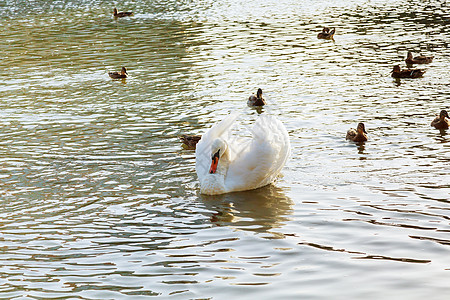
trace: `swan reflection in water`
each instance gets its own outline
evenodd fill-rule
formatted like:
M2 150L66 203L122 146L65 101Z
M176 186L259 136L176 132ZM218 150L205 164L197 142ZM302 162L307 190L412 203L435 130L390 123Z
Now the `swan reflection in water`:
M214 196L200 195L207 209L215 212L210 216L211 221L218 226L231 226L238 229L260 233L271 233L271 238L284 238L284 235L280 233L270 232L271 229L281 227L288 221L293 212L293 201L284 193L283 189L271 184L259 189L242 192L236 192Z

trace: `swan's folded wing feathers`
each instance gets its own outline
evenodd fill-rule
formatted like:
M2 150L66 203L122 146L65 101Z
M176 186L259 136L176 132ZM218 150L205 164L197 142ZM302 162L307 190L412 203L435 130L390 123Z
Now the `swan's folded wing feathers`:
M237 155L235 160L228 170L226 181L227 186L234 190L248 189L248 186L255 188L261 187L270 183L275 179L283 167L290 153L289 137L283 124L275 118L270 116L260 116L252 129L253 138L249 144Z
M274 154L272 162L269 173L268 179L269 183L276 179L276 175L277 176L284 166L290 154L290 145L289 136L286 129L283 124L279 120L272 116L271 119L268 123L269 129L271 133L270 137L270 141L271 146L274 150Z
M275 154L273 149L266 143L259 143L256 141L251 142L245 151L238 154L232 165L230 165L226 178L225 185L232 190L236 191L241 190L248 189L249 186L256 188L260 187L262 183L266 181L270 169L273 161L269 158Z
M272 116L266 116L260 120L267 128L266 130L271 134L266 134L267 140L274 152L273 153L271 159L272 159L272 163L268 172L268 180L267 184L275 180L281 170L284 166L290 154L290 146L289 137L286 129L283 124L279 120Z

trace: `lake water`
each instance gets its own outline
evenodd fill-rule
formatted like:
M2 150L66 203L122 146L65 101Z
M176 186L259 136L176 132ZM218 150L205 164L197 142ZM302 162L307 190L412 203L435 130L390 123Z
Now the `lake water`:
M450 6L444 1L362 1L227 0L171 1L127 1L116 3L98 0L4 1L0 4L0 199L0 295L2 299L139 299L152 297L180 299L448 299L450 291L450 133L429 127L433 117L450 106ZM258 190L211 197L200 195L193 151L183 149L177 137L183 134L200 134L232 111L240 111L239 123L244 127L252 124L259 113L275 115L287 126L293 153L276 183ZM436 56L422 79L393 80L389 75L395 63L405 67L406 51ZM370 140L361 146L344 140L346 131L364 121ZM246 107L247 97L259 87L263 89L268 105L260 111ZM315 38L323 26L336 27L335 42ZM126 65L130 77L125 80L111 80L106 73ZM112 15L113 6L134 12L134 17L115 20Z

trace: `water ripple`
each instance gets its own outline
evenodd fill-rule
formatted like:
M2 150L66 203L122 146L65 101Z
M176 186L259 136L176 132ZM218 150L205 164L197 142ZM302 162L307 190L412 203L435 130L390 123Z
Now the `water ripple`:
M448 9L444 2L364 0L340 1L124 1L118 9L135 11L132 18L113 19L111 3L103 0L47 1L7 2L0 9L0 50L3 74L0 86L0 136L1 268L0 290L4 298L62 298L99 299L163 297L188 298L295 298L318 299L346 298L421 299L425 296L443 300L448 293L448 250L450 177L447 165L450 160L448 132L432 129L430 122L441 109L448 108L449 86ZM241 112L240 127L251 125L260 113L275 115L286 125L291 139L292 156L275 185L257 190L211 197L198 194L194 152L181 148L178 135L199 134L233 110ZM436 56L423 78L395 80L390 77L393 64L402 64L408 51ZM359 145L345 141L345 132L359 122L365 122L370 141ZM269 105L261 110L248 109L245 101L261 86ZM315 35L325 26L336 27L335 41L318 40ZM123 80L111 80L107 73L126 65L130 77Z

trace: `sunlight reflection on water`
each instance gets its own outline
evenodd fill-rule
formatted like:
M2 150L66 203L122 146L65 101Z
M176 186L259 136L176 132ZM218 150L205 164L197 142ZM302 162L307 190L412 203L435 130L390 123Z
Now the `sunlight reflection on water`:
M448 217L450 188L448 132L431 129L430 122L441 109L448 108L449 89L448 8L443 2L329 1L124 1L118 9L135 11L134 17L114 20L108 1L56 1L8 2L0 9L2 82L0 86L0 196L2 200L1 269L5 275L0 284L2 296L12 299L22 297L40 298L77 297L82 299L139 298L149 296L196 298L328 299L332 298L405 299L444 299L448 292ZM240 127L251 125L260 113L275 115L285 124L291 139L292 155L276 184L261 189L212 197L198 194L194 152L182 149L178 137L183 134L200 134L231 111L240 111ZM422 66L426 71L424 78L394 80L390 76L393 64L403 64L407 51L436 56L432 64ZM362 120L366 125L370 141L358 146L345 140L345 132ZM248 96L261 86L269 104L260 111L246 107ZM315 37L323 26L336 27L335 41L319 40ZM126 65L130 76L124 80L111 80L106 73Z

